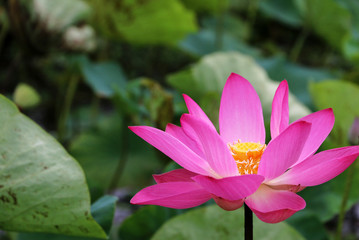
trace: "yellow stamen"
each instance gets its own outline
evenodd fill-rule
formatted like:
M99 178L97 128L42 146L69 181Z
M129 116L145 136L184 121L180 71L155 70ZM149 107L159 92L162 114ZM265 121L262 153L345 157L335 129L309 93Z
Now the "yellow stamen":
M259 163L266 146L265 144L263 145L258 143L250 142L246 142L242 143L238 141L238 143L230 144L228 144L229 147L232 153L233 158L234 158L238 168L240 175L251 174L257 174Z

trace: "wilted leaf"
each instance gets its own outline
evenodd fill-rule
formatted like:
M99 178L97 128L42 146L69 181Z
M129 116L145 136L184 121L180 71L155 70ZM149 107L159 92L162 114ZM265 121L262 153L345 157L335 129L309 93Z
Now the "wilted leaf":
M0 153L0 228L8 231L43 232L92 237L106 238L106 234L91 216L89 195L83 172L79 165L56 141L33 122L19 112L15 105L1 95L0 100L0 120L1 124Z

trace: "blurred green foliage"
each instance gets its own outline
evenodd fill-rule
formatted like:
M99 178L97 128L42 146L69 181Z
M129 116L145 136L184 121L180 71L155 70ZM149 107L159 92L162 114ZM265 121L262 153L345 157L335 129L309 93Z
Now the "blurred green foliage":
M177 167L167 158L128 130L128 125L148 125L164 129L169 122L179 123L179 116L187 110L180 94L184 93L194 98L216 124L218 117L219 99L228 74L235 72L247 78L253 85L261 98L266 126L268 126L272 99L278 83L284 79L288 81L290 92L290 117L292 121L313 111L330 107L334 110L336 121L333 131L320 150L347 145L347 133L355 116L359 116L359 2L355 0L200 0L196 1L184 0L2 0L0 4L0 92L14 101L22 113L17 112L13 104L1 96L2 150L22 153L6 166L6 171L21 169L19 173L32 176L31 181L26 181L26 189L43 189L35 194L18 195L20 201L25 204L20 210L9 208L0 202L0 226L2 230L45 232L43 233L0 233L0 239L89 239L69 235L82 235L75 228L78 211L90 208L89 194L92 202L90 223L80 222L85 227L92 224L90 236L108 235L112 239L209 239L214 236L226 239L237 239L243 232L242 209L232 213L224 212L216 206L208 206L198 209L181 211L154 206L148 206L138 209L128 203L136 191L153 183L151 174L164 172ZM257 238L280 239L329 239L333 236L348 174L345 172L333 180L320 186L305 189L300 193L308 203L306 209L297 213L285 223L269 225L256 221ZM26 207L30 208L44 197L53 221L62 221L71 231L59 231L32 219L32 225L20 219L31 212L17 212ZM58 174L43 175L33 169L48 163L61 170L61 179ZM72 214L57 206L54 192L68 199ZM346 209L350 209L359 199L358 192L352 189ZM77 160L85 173L85 177L77 164L52 137L57 139ZM3 167L4 158L0 158L0 187L5 178ZM41 146L34 146L35 139L45 139ZM44 132L24 115L28 116L49 133ZM353 181L358 182L359 175L355 173ZM348 240L353 231L344 234ZM347 227L356 224L347 220ZM10 192L18 190L15 183ZM70 186L68 190L62 190L61 186ZM104 196L109 193L117 197ZM358 163L354 171L359 171Z
M239 228L238 225L244 225L243 212L243 208L233 211L224 211L217 206L213 205L211 206L203 207L183 214L173 218L162 226L151 239L155 240L158 239L223 239L235 239L244 235L244 228ZM273 224L267 224L256 218L253 223L254 229L260 229L260 231L254 231L254 239L266 239L270 240L273 239L304 240L304 238L294 229L284 222L272 225ZM213 219L220 219L220 221L213 221ZM186 228L186 232L182 230Z

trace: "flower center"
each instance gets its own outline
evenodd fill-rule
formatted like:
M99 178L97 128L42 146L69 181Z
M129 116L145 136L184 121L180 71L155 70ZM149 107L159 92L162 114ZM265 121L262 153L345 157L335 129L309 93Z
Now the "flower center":
M240 174L240 175L251 174L257 174L259 163L266 146L265 144L263 145L258 143L250 142L246 142L242 143L238 141L238 143L230 144L228 144L229 147L231 151L233 157L237 165L238 170Z

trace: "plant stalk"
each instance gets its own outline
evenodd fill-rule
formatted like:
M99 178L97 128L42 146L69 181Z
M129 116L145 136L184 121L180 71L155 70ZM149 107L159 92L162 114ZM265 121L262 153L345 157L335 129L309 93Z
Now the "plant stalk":
M253 0L248 2L247 17L247 26L249 33L250 38L252 38L252 33L253 33L252 29L254 24L255 24L258 8L259 3L258 0Z
M64 104L62 105L62 109L58 122L58 141L62 143L64 142L66 135L67 132L66 125L67 120L70 113L71 107L76 90L80 79L78 75L73 75L70 79L67 87L64 100Z
M351 188L353 181L354 174L357 162L358 159L349 167L343 196L342 200L341 205L338 222L336 235L335 239L337 240L341 240L342 238L342 232L343 224L345 216L346 211L346 207L348 200Z
M244 203L245 211L245 215L244 213L245 221L245 225L244 223L245 229L244 233L245 237L245 240L253 240L253 213L251 209L245 204Z
M129 145L128 132L129 134L128 124L129 122L128 117L125 116L123 121L122 124L123 124L122 131L122 145L120 157L119 157L117 166L112 178L109 186L108 191L110 191L114 190L117 186L122 176L128 159L129 149Z
M296 62L302 49L304 45L304 43L307 38L309 34L309 30L307 26L305 25L302 30L295 44L290 53L290 59L292 62Z

